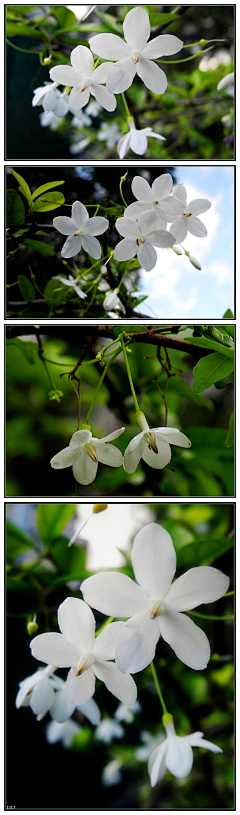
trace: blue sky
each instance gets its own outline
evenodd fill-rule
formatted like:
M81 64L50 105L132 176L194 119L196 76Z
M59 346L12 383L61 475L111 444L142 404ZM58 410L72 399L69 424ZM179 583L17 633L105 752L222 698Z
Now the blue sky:
M197 238L188 233L183 245L200 263L202 267L201 272L194 268L185 255L178 256L171 250L158 250L158 261L156 267L150 272L141 271L141 293L148 294L148 298L139 309L151 317L171 319L213 319L222 317L228 307L234 312L234 167L230 166L183 167L175 166L176 183L183 183L187 188L189 201L198 198L208 198L212 203L211 209L199 217L207 227L208 235L204 238Z

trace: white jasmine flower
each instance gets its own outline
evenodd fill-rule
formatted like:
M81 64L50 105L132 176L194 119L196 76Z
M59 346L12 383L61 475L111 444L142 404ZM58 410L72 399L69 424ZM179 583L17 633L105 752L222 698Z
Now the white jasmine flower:
M82 729L81 726L71 719L70 719L62 723L60 723L54 720L53 720L47 724L45 729L46 739L49 744L52 744L61 741L65 748L71 748L75 737L80 733Z
M168 769L175 777L183 779L187 777L191 772L193 761L193 754L192 747L201 747L216 753L220 753L223 751L218 746L202 738L204 734L199 731L184 737L177 737L173 722L169 721L165 725L167 736L161 744L157 746L149 758L148 767L151 782L151 786L155 786L159 780L162 780Z
M114 659L117 640L125 623L119 622L110 624L95 638L95 620L92 612L88 605L78 598L69 597L58 607L58 621L61 634L52 632L39 635L32 640L30 644L33 656L37 659L49 663L48 655L52 653L53 661L58 668L70 667L66 683L66 696L68 701L77 705L81 705L88 701L94 694L96 677L104 682L109 691L119 699L127 704L133 704L136 699L137 691L135 683L131 676L122 674L115 663L108 661Z
M117 123L109 124L105 122L101 123L99 131L96 138L100 141L106 141L106 146L110 149L115 146L120 136L120 131Z
M104 614L119 617L129 617L117 641L115 660L120 670L133 673L143 670L153 660L157 642L161 636L173 649L177 657L184 663L194 670L203 670L207 666L210 656L210 647L208 639L203 630L196 625L191 618L182 613L202 604L216 601L228 590L229 578L217 569L207 566L192 568L171 584L176 570L176 554L171 537L167 531L157 524L151 523L142 529L135 538L132 551L132 564L137 583L121 572L102 572L88 578L80 585L85 601Z
M151 271L157 263L157 254L154 247L167 248L171 247L175 240L174 235L159 226L159 217L157 213L152 211L146 212L142 212L137 221L132 218L126 216L118 218L115 225L117 229L124 238L115 248L114 253L115 259L119 261L128 260L137 255L140 265L147 271Z
M135 713L139 713L141 710L141 706L138 700L131 706L127 706L122 703L119 705L114 714L114 717L119 721L123 721L129 724L133 722Z
M166 427L159 427L150 429L144 414L140 413L136 417L141 429L141 433L137 434L131 441L126 449L124 456L124 468L129 474L135 472L141 458L150 466L156 469L163 469L171 461L171 449L170 444L187 448L191 447L191 443L187 437L176 428Z
M94 96L99 104L105 109L109 111L114 111L116 107L116 100L114 96L102 83L106 82L111 63L104 63L93 71L94 60L90 49L86 46L77 45L70 54L71 66L61 65L54 66L50 71L50 77L59 84L73 87L69 97L69 106L75 109L82 108L89 102L90 94Z
M68 287L73 288L76 294L82 299L86 298L87 296L78 285L78 281L71 275L69 275L67 279L63 277L59 276L55 276L51 279L56 280L58 280Z
M104 300L103 306L106 311L111 311L115 309L121 310L126 315L126 311L124 306L120 300L118 296L118 289L114 289L113 291L108 291L108 292Z
M187 204L187 192L184 185L180 184L175 187L173 191L173 196L175 196L183 202L184 212L179 216L173 218L173 222L171 225L172 232L174 233L177 243L182 243L186 237L188 231L192 234L198 237L205 237L207 234L207 230L204 224L196 216L208 210L211 206L211 202L207 199L196 199Z
M107 787L115 785L120 783L122 779L122 774L120 771L121 763L119 759L114 759L106 765L102 773L101 779L103 785Z
M90 218L86 208L80 201L75 201L72 207L71 213L71 217L65 216L58 216L53 219L53 226L64 235L68 236L61 251L62 257L67 258L73 257L79 253L82 248L95 259L100 259L101 255L101 247L99 241L93 236L99 235L106 231L109 225L108 220L100 216L94 216Z
M85 114L87 113L82 110L82 109L77 110L73 108L70 108L70 112L72 113L74 117L72 121L72 125L75 127L86 126L91 126L92 122L90 116Z
M38 88L33 91L34 96L32 100L32 106L43 106L45 112L54 112L56 117L61 118L65 116L69 109L69 99L68 95L60 92L57 88L57 83L51 83L47 83L43 86Z
M218 84L217 87L218 92L219 91L224 91L229 89L230 88L232 89L234 85L234 72L227 74Z
M113 719L105 718L100 723L95 732L95 737L99 740L107 744L110 744L114 738L119 739L123 738L125 733L124 729Z
M124 34L126 42L115 34L99 34L90 39L90 47L93 52L104 59L110 59L117 63L109 69L106 85L111 93L120 93L130 88L136 73L140 77L148 89L158 94L164 93L167 86L167 79L163 70L152 61L162 56L174 54L180 51L183 44L181 40L171 35L161 35L148 42L151 32L148 13L144 8L136 7L127 13L123 25Z
M142 176L134 176L131 187L134 195L138 200L128 206L125 210L124 216L129 217L137 217L142 213L148 210L156 212L159 217L159 228L165 229L168 221L171 221L173 217L181 215L184 208L182 201L178 199L175 194L174 198L171 194L173 187L173 182L172 177L169 173L165 173L154 180L152 187Z
M161 141L166 139L162 136L152 131L152 127L147 127L140 130L136 129L134 122L129 122L129 131L125 136L121 137L118 143L117 148L120 159L124 158L130 148L134 153L139 155L143 155L146 151L148 147L148 138L151 137L155 138Z
M58 117L56 116L54 112L48 111L50 112L42 112L39 117L40 123L42 127L50 127L51 130L56 130L58 126L60 121Z
M86 109L86 113L93 118L99 116L99 114L101 110L101 105L99 105L99 103L93 100L91 100Z
M72 465L73 471L73 475L77 482L83 485L87 485L93 482L97 474L98 462L114 467L121 466L123 461L122 453L115 446L111 446L108 442L110 442L117 438L124 432L125 428L121 428L114 431L110 434L100 439L93 437L91 431L87 430L80 430L74 433L68 446L54 456L50 462L51 466L55 469L63 469Z
M53 665L49 664L46 668L39 669L32 675L26 678L19 683L19 690L15 702L17 708L30 706L34 713L37 714L37 720L41 720L43 717L50 709L54 703L54 690L50 679L55 669Z

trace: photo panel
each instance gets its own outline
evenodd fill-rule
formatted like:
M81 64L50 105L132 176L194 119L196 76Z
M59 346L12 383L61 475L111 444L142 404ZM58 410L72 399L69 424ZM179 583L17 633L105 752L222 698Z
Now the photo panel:
M194 320L233 319L235 315L235 245L235 166L229 166L115 166L19 166L14 164L6 169L6 224L7 228L6 251L6 317L20 319L118 320L122 318L141 320Z
M175 6L123 5L103 6L99 4L80 6L6 6L7 66L7 114L6 159L53 160L110 161L119 159L164 161L181 160L193 161L218 160L231 161L234 157L234 68L235 4L200 4Z
M234 806L233 756L234 708L234 504L221 502L193 503L154 503L146 497L144 503L10 503L6 510L7 594L7 619L8 645L6 686L8 690L6 808L29 810L41 809L142 810L232 810ZM79 771L81 775L81 790L79 799ZM89 784L89 766L93 783Z

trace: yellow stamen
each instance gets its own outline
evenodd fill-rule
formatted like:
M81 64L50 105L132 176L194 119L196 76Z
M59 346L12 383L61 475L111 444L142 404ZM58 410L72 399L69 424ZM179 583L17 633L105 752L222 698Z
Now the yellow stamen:
M84 445L84 451L93 461L97 463L98 461L98 459L96 449L93 443L91 442L89 442Z
M150 431L144 435L144 437L148 445L149 449L150 449L155 453L156 453L157 455L158 451L155 434Z
M164 606L161 602L157 601L153 601L149 609L151 619L152 618L153 619L159 616L165 611L165 607Z

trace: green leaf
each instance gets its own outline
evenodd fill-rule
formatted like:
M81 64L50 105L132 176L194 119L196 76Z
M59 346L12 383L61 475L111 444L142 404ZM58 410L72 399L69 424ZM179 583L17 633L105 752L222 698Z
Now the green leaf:
M46 285L44 291L44 297L46 301L50 306L59 304L66 299L66 294L67 296L68 291L65 286L62 285L60 281L50 279Z
M118 35L123 35L123 28L122 24L117 23L117 22L114 16L110 14L106 13L102 13L98 12L98 15L103 22L108 28L110 32L110 33L114 33Z
M195 378L194 386L193 387L194 391L198 393L205 390L221 379L231 374L234 369L234 361L225 357L220 353L214 353L201 359L193 369L193 374Z
M27 183L21 175L17 173L12 169L11 170L12 175L13 175L16 179L20 185L20 190L24 196L25 196L29 203L31 203L32 198L30 189Z
M6 531L7 553L7 560L10 561L18 557L23 553L28 550L36 547L35 542L24 532L14 524L7 520Z
M58 6L53 5L50 7L52 13L61 27L71 27L75 25L78 21L76 15L64 5Z
M38 529L41 539L48 544L50 539L51 540L58 537L69 521L75 513L77 504L60 504L39 504L37 508L37 519Z
M208 564L216 559L233 547L233 540L230 538L224 537L226 538L214 539L199 539L193 542L189 542L178 549L178 566L182 569L195 566Z
M228 432L226 440L226 446L227 448L231 447L234 443L234 411L233 411L230 417L229 424Z
M234 349L224 345L215 340L213 340L207 337L196 337L193 336L185 338L193 345L211 350L214 350L221 353L222 355L227 356L232 359L234 359Z
M33 206L33 210L40 212L43 211L49 211L55 209L65 203L65 198L63 194L58 192L49 192L39 197Z
M28 363L33 364L36 359L36 355L38 352L38 347L37 343L30 341L21 340L20 338L15 338L6 340L6 345L15 347L23 353Z
M33 200L40 195L42 195L42 193L46 192L54 187L64 184L66 182L63 180L59 181L53 182L48 182L42 185L35 190L32 196L32 200Z
M24 204L18 192L13 189L9 189L7 192L7 224L15 224L19 225L25 223L25 209Z
M32 301L35 300L35 291L34 287L27 277L24 275L19 274L17 278L18 283L21 294L24 300Z
M7 21L6 24L6 36L8 37L21 36L32 37L36 38L36 29L31 29L30 25L28 25L26 19L23 25L21 22L15 22ZM39 40L41 35L39 33Z
M65 536L61 536L52 543L51 548L53 558L58 567L63 574L66 575L68 581L74 579L82 579L82 572L85 571L86 563L86 554L83 548L75 544L68 548L68 540Z
M55 254L54 250L53 249L50 245L45 242L32 239L28 238L27 237L24 241L24 245L28 247L29 248L33 249L44 255L50 256L54 256Z
M234 317L233 312L229 309L227 309L223 316L223 318L229 318L227 319L231 318L234 319Z
M163 13L151 13L149 14L150 24L152 26L158 26L165 25L174 21L179 18L179 14Z

